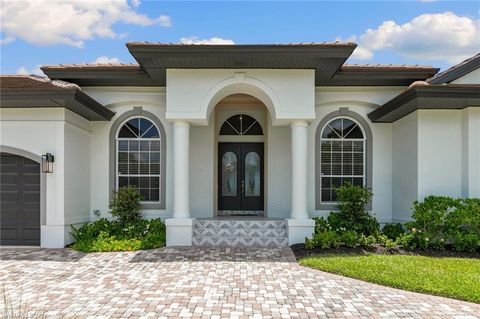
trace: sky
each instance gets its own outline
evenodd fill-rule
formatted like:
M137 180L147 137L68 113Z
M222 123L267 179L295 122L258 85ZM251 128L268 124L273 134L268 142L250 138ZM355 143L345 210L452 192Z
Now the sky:
M193 1L101 0L54 1L46 0L0 0L0 73L5 74L42 74L38 66L48 64L87 63L135 63L125 46L127 42L138 41L204 44L252 44L345 41L358 43L358 47L349 59L348 63L416 64L429 65L445 69L475 54L480 52L480 1L437 1L433 0L387 1L217 1L209 2Z

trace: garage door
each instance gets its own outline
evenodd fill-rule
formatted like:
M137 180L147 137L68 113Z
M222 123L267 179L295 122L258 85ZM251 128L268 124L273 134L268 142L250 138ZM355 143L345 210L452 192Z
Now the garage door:
M0 245L40 245L40 168L39 163L17 155L0 153Z

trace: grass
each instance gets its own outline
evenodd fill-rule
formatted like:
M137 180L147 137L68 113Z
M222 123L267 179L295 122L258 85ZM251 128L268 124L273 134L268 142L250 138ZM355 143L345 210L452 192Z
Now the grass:
M480 303L480 260L467 258L433 257L406 255L383 255L379 254L357 255L346 255L326 254L303 258L299 261L301 265L374 283L401 289L446 297L478 303Z
M46 309L40 310L33 310L28 302L22 300L22 295L15 298L15 302L13 302L9 295L8 291L6 289L4 284L1 293L2 297L1 298L3 302L3 309L0 309L0 318L9 319L46 319Z

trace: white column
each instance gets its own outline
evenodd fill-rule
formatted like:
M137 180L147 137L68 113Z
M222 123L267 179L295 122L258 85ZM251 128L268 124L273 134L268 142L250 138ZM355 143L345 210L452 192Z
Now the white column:
M189 137L190 127L190 123L183 121L174 121L173 126L174 130L173 134L174 138L174 152L173 156L174 164L173 162L174 170L174 193L173 216L175 218L190 218L189 195L189 146L190 141Z
M314 231L314 220L309 218L307 208L307 165L308 143L308 123L305 121L296 121L291 124L292 137L292 202L291 217L287 220L288 224L288 233L289 245L305 242L305 238L311 238Z
M167 246L192 246L192 233L193 221L190 217L189 192L189 153L190 141L189 137L190 131L190 124L185 121L173 121L173 162L174 169L173 173L174 177L173 184L174 197L173 204L173 218L165 219L166 229Z
M291 124L292 136L292 204L291 219L308 219L307 206L307 148L308 140L307 133L308 123L305 121L296 121Z

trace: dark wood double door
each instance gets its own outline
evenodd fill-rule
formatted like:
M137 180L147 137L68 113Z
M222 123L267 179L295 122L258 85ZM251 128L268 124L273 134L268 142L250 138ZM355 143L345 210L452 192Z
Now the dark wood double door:
M218 143L218 211L255 211L259 212L264 210L264 143Z

